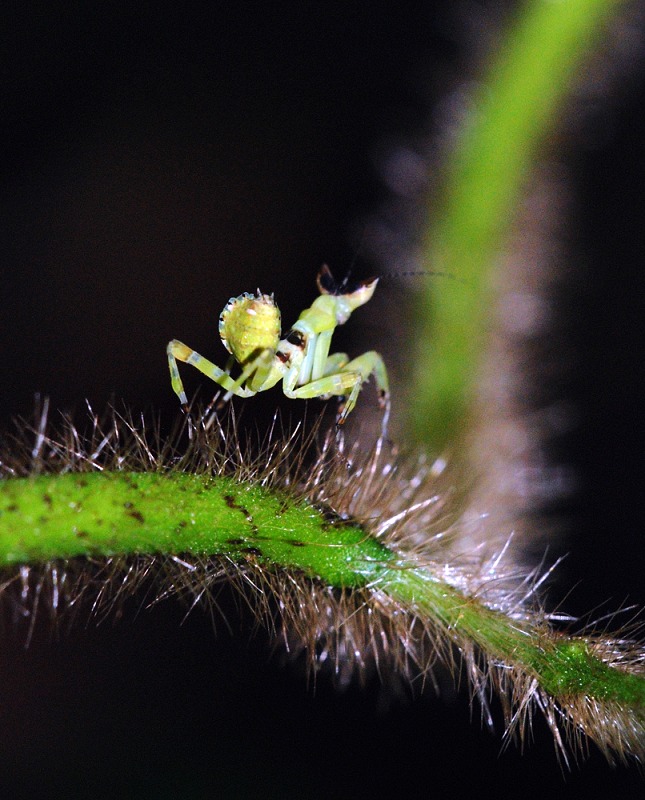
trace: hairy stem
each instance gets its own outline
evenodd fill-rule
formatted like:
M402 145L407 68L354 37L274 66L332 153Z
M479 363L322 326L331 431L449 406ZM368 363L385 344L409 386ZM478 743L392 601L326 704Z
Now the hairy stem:
M524 670L538 681L543 690L557 698L577 696L637 706L645 714L645 678L608 666L582 638L553 633L546 625L518 620L490 608L443 580L430 565L406 560L405 555L381 542L366 526L337 517L305 500L297 501L282 492L256 485L243 485L230 477L183 474L105 472L99 473L53 475L8 479L0 484L0 565L6 567L86 556L107 558L113 555L187 555L218 559L243 567L251 562L270 572L292 571L340 590L368 588L444 631L457 646L469 639L496 663Z
M0 484L0 567L82 556L107 557L117 554L149 554L219 556L237 561L255 560L270 568L296 569L333 585L354 588L376 578L392 554L374 539L367 538L363 529L353 523L329 518L325 511L254 484L243 485L229 477L208 475L106 472L100 473L55 475L9 480Z

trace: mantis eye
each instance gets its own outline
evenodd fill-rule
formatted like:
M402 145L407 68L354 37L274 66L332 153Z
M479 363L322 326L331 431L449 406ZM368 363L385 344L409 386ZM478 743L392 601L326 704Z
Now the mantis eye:
M369 278L353 285L353 288L348 288L346 280L341 283L337 282L327 264L323 264L317 276L317 286L320 293L349 299L351 304L351 310L369 301L372 296L379 278Z
M316 280L318 289L321 294L327 294L334 295L339 294L339 287L328 265L327 264L323 264L317 276Z

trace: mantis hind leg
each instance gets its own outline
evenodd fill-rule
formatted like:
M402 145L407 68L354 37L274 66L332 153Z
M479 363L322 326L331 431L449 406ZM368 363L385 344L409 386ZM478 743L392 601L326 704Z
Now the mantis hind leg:
M233 380L229 374L178 340L172 340L167 347L167 353L172 387L179 398L185 410L188 406L187 398L178 368L178 361L192 365L205 375L227 391L228 395L233 394L243 397L253 396L255 392L240 386L238 381Z

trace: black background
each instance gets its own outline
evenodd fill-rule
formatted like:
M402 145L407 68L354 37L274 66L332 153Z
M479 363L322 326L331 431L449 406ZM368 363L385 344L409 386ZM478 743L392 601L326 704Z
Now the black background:
M51 396L52 407L83 413L84 397L98 408L123 397L133 409L156 407L170 421L177 406L168 384L164 344L175 335L223 364L216 333L219 310L228 297L247 290L275 291L287 322L314 297L313 275L324 260L344 271L357 254L356 227L385 197L372 161L380 142L432 131L432 110L458 79L496 23L501 4L477 7L447 3L262 4L192 3L171 12L154 5L115 3L24 6L4 18L2 176L0 191L2 370L0 405L2 420L32 412L35 392ZM505 797L600 792L634 798L642 789L636 770L611 770L598 755L564 779L542 724L535 724L535 744L522 755L513 748L499 756L500 740L470 723L466 695L394 700L375 683L339 694L322 678L313 692L297 669L270 658L263 635L252 639L232 608L234 637L221 624L215 638L209 617L195 612L182 626L183 609L169 607L135 615L136 603L119 625L77 626L52 642L44 625L26 651L24 630L6 629L0 655L0 797L51 798L360 797L477 795ZM568 232L577 249L576 280L560 303L568 347L577 353L558 390L578 409L578 425L558 442L558 457L573 465L582 479L577 495L561 508L567 534L550 552L572 551L563 581L582 580L569 605L579 612L611 597L610 607L642 598L643 462L643 265L645 261L643 72L635 62L621 100L595 112L604 133L568 151L580 209ZM394 335L375 316L366 315L368 335L376 340ZM260 416L264 398L256 398L248 414ZM359 255L357 272L374 271Z

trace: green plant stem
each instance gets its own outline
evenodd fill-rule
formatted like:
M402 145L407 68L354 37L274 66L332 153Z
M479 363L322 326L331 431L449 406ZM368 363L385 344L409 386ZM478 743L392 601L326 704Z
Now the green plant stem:
M645 720L645 677L613 669L592 654L584 640L566 635L557 635L524 623L518 623L464 595L420 568L408 572L404 570L388 586L388 590L399 599L403 599L416 609L424 609L433 619L438 620L448 629L474 642L485 652L505 663L519 667L536 677L544 690L555 697L586 695L590 698L629 704L640 708Z
M525 3L488 67L451 154L444 177L444 189L430 216L432 220L425 237L424 260L430 267L459 277L459 281L429 281L415 317L421 326L415 333L416 351L410 422L410 427L417 440L430 444L435 451L456 442L471 410L475 376L486 343L491 316L491 273L510 227L529 174L540 149L556 125L575 76L598 41L609 18L622 7L620 0L537 0Z
M228 477L184 474L104 472L99 473L55 475L5 481L0 484L0 566L85 556L106 557L116 554L188 554L198 556L223 556L241 562L252 558L270 567L274 565L302 570L331 584L353 588L366 584L391 556L390 552L376 541L366 539L364 530L355 524L329 520L325 511L256 485L244 485ZM358 544L364 562L360 565L351 559Z
M610 667L592 654L584 640L547 633L547 629L512 619L467 596L433 573L430 567L409 562L357 523L330 517L329 512L262 486L241 484L231 478L184 474L104 472L9 479L0 483L0 566L43 563L83 556L108 557L114 554L189 555L222 559L242 567L251 560L268 571L294 571L339 589L376 589L406 610L445 630L457 644L465 638L474 642L492 659L524 669L537 678L544 690L557 697L581 694L645 708L645 679Z

